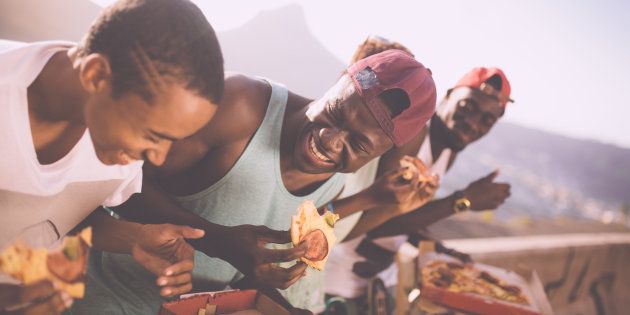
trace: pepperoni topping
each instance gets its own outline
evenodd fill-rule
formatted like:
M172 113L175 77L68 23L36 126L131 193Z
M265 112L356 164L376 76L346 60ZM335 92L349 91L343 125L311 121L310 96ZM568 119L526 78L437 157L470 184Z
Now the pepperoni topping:
M72 249L73 255L68 256L67 251L61 250L48 253L46 262L48 268L51 273L63 281L69 283L73 283L79 281L81 281L86 270L87 264L87 246L81 243L77 243Z
M309 232L303 237L300 243L306 243L307 249L305 256L308 259L312 261L318 261L323 260L326 256L328 252L328 242L322 230L317 229Z

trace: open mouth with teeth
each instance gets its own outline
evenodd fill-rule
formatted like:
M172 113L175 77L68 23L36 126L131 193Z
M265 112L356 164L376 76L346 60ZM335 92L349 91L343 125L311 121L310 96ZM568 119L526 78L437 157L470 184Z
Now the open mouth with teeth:
M311 136L309 140L309 145L310 151L316 158L322 162L327 163L333 163L333 161L327 157L320 151L318 147L315 143L315 137Z

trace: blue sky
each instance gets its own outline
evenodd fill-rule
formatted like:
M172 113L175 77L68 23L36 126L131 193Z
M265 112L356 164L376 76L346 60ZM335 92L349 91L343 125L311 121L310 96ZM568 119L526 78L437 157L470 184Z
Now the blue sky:
M342 61L348 61L357 45L372 33L401 42L412 50L420 61L433 70L440 95L462 75L471 68L479 65L496 66L503 68L512 84L512 97L517 102L510 105L504 120L578 138L593 139L630 148L630 96L630 1L583 1L579 0L539 1L480 0L476 1L452 0L431 1L419 0L346 0L342 1L233 0L229 1L196 1L216 29L220 31L238 27L262 11L296 2L303 8L309 27L317 38Z

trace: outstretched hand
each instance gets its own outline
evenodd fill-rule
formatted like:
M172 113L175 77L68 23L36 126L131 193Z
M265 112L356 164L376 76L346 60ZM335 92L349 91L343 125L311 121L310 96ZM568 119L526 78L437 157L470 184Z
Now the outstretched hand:
M494 210L504 203L506 199L510 197L510 184L506 183L501 183L493 182L500 172L496 170L487 175L470 184L464 191L464 193L471 203L470 209L475 211Z

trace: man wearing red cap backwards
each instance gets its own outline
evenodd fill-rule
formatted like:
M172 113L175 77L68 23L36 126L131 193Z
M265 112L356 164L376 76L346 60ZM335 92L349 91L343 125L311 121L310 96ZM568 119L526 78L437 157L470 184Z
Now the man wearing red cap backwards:
M439 220L458 212L469 210L477 211L495 209L510 196L510 184L492 182L499 173L495 171L445 198L432 201L417 209L402 209L402 212L412 211L394 218L375 228L375 217L386 213L381 209L370 210L338 222L338 229L349 230L344 243L334 248L330 255L325 275L326 294L351 299L362 297L366 291L369 281L377 276L384 281L385 286L392 287L397 283L397 273L396 266L393 262L394 255L402 244L411 238L417 244L418 237L425 238L418 232L425 227ZM417 156L432 172L442 177L452 165L458 153L470 144L487 134L496 122L504 113L506 105L510 100L510 84L501 69L480 67L472 70L459 80L447 93L425 130L405 146L403 150ZM359 48L354 58L360 58L391 48L408 50L398 43L375 37L370 37ZM370 181L383 171L365 168L347 178L346 187L352 186L357 190L370 185ZM361 301L357 300L359 308L365 307ZM453 252L461 257L461 253Z
M323 300L313 301L309 290L323 286L323 274L312 269L306 276L306 265L300 262L283 269L274 263L292 261L305 255L305 248L284 245L270 249L268 243L283 244L291 242L288 230L292 216L303 200L313 200L318 207L322 207L339 194L344 184L344 173L354 172L371 160L390 150L403 146L416 136L434 113L436 96L435 87L430 72L410 55L401 51L388 51L363 60L349 67L344 75L320 99L311 100L289 92L283 85L242 75L231 75L226 78L224 95L213 121L192 137L175 143L163 166L156 169L160 193L147 182L142 193L126 204L130 210L116 209L121 215L146 222L183 222L207 232L202 240L192 244L208 256L197 256L193 276L196 290L223 290L226 286L241 287L248 285L289 289L284 293L294 306L319 311L323 311ZM161 301L158 295L150 290L155 278L144 272L128 257L104 253L92 269L88 295L98 297L82 303L79 313L118 307L128 313L139 314L156 313ZM375 200L358 206L378 207L383 205ZM142 217L141 207L147 209Z

